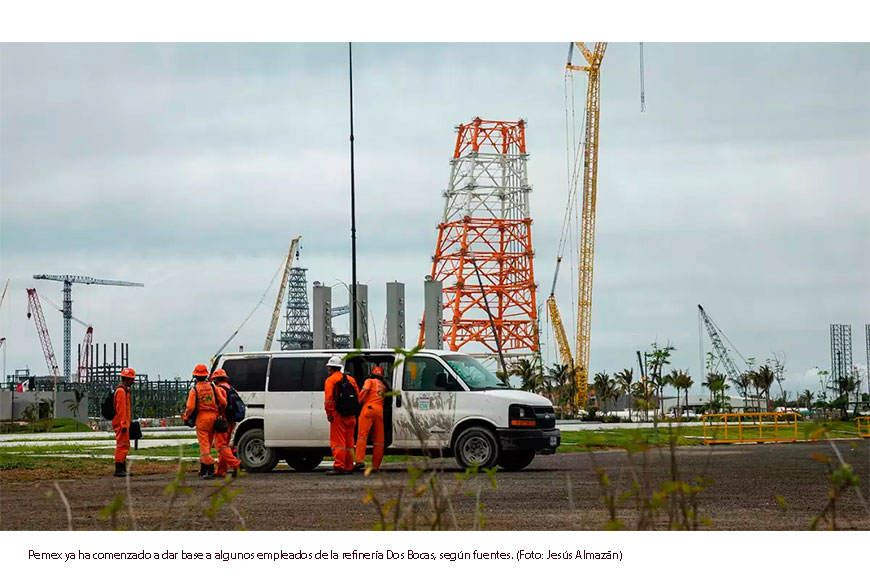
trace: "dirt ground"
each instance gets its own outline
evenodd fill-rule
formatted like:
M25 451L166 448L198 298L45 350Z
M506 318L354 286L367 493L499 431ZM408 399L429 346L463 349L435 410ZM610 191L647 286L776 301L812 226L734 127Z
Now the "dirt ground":
M316 530L371 529L378 520L373 502L362 502L369 487L381 502L397 497L401 489L405 506L411 493L406 464L391 463L380 475L325 477L322 470L302 474L285 469L267 474L245 474L230 486L241 493L222 506L216 482L199 481L191 470L184 479L191 493L180 493L169 510L170 497L163 492L172 479L171 473L140 474L130 480L133 501L117 510L115 526L127 529L236 529L267 530ZM678 464L683 480L703 473L712 481L699 495L699 517L709 518L715 530L806 530L813 516L819 514L827 502L829 484L825 466L810 455L835 456L828 442L811 443L748 445L677 449ZM434 462L445 471L441 479L449 486L460 486L453 500L457 527L471 530L475 517L475 502L465 491L479 489L486 530L536 530L603 529L608 520L592 462L605 469L618 494L627 489L629 464L625 450L539 456L528 469L514 473L498 472L496 489L491 488L485 475L460 484L453 475L462 473L451 459ZM0 530L41 530L68 529L66 510L52 480L25 481L13 470L0 472ZM125 490L126 481L111 476L90 476L57 480L70 505L73 529L112 529L111 517L101 518L99 513ZM836 446L861 480L861 494L870 502L870 441L839 441ZM852 489L836 504L837 528L870 530L870 517ZM667 478L668 450L653 450L647 453L647 480L656 487ZM631 505L620 509L619 516L629 529L636 527L637 517ZM205 511L216 504L218 508L211 518ZM634 455L637 465L643 462L641 455Z

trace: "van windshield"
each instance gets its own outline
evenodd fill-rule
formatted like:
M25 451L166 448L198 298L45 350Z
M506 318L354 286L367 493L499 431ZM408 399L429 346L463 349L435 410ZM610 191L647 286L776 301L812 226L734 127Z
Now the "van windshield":
M497 376L475 359L467 355L456 354L458 355L443 355L443 359L462 379L471 390L500 389L509 389Z

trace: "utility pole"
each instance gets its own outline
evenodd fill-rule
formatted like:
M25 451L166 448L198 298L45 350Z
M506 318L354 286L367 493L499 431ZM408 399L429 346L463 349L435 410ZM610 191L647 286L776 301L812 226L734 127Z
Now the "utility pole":
M357 298L356 235L355 210L355 190L354 157L353 104L353 85L352 62L352 43L348 43L349 57L350 127L350 166L351 188L351 226L352 260L351 305L351 348L356 348L357 334L357 320L359 316Z

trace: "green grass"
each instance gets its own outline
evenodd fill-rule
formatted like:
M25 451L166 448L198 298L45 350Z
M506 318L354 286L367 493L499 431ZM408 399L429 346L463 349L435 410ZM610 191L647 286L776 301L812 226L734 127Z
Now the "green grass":
M73 432L91 432L90 428L87 424L79 422L70 418L56 418L54 419L44 419L28 424L22 424L6 422L0 424L0 433L4 434L23 433L46 432L64 433Z
M670 431L667 426L658 428L658 438L654 428L623 429L604 429L593 431L563 431L561 445L556 452L566 452L585 451L598 448L619 448L638 444L657 445L669 445L670 432L676 435L676 446L694 446L703 445L703 426L696 424L683 424L675 424ZM831 438L853 438L858 436L856 422L837 421L829 423L825 426ZM797 431L799 440L809 439L824 426L814 422L799 422ZM724 427L718 427L708 427L708 438L715 432L724 437ZM794 431L780 428L778 437L785 438ZM746 427L744 437L747 438L753 435L752 427ZM763 434L773 436L773 429L764 428ZM729 425L728 437L732 439L732 431ZM756 427L753 433L758 433Z

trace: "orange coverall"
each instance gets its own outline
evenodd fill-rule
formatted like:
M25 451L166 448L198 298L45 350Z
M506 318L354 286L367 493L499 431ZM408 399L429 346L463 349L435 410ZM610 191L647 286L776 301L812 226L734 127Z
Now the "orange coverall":
M130 447L130 435L129 430L131 422L131 396L129 388L119 384L114 395L114 400L115 416L112 421L112 425L116 438L116 448L114 458L115 463L125 463Z
M214 439L214 424L216 419L224 414L226 406L226 399L225 392L221 389L214 388L209 381L198 381L189 393L185 412L183 416L185 420L194 410L197 398L198 398L198 408L195 427L201 453L200 462L206 465L213 465L215 461L211 454L212 443Z
M214 445L218 452L218 461L215 472L216 477L224 477L228 469L236 469L241 465L241 461L234 456L230 443L230 438L236 423L228 423L228 428L226 433L215 433L214 438ZM225 401L228 399L229 391L232 388L228 382L220 382L215 384L216 391L222 391Z
M356 448L356 462L362 464L365 460L367 439L370 431L372 432L373 446L372 463L373 469L379 469L384 454L385 434L384 430L383 407L384 397L387 390L385 384L379 379L374 377L366 380L360 395L360 401L362 408L359 424Z
M353 467L354 439L354 431L356 424L356 416L342 416L337 413L333 396L333 389L342 379L342 373L336 370L325 380L325 408L327 417L330 422L330 445L334 459L334 469L340 471L351 471ZM348 380L358 392L358 387L353 377L348 375Z

